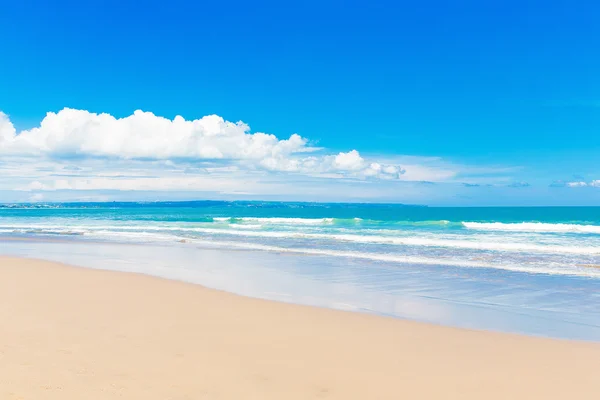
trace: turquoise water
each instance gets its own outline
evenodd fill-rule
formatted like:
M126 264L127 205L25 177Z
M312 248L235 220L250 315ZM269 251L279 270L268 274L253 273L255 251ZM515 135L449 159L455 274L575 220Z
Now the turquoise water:
M0 235L55 236L72 235L87 239L133 242L184 242L231 248L310 254L394 263L401 265L444 265L458 267L501 269L530 273L570 275L600 278L600 207L478 208L440 208L394 205L277 203L265 202L184 202L180 203L96 203L5 205L0 208Z
M547 336L600 341L600 207L576 208L436 208L393 205L275 203L253 202L186 202L182 203L98 203L7 205L0 206L0 236L25 239L0 241L0 254L37 257L95 268L106 268L179 279L245 295L289 302L374 313L462 327L497 330Z

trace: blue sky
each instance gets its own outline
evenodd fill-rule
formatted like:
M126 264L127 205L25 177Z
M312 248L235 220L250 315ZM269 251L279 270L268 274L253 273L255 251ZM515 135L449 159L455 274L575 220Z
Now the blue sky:
M122 139L115 139L120 149L107 153L84 141L47 149L57 132L38 134L36 151L17 152L14 146L0 155L5 178L0 191L7 200L164 197L246 197L321 200L394 201L452 205L493 204L599 204L600 176L600 55L598 51L600 3L589 1L434 1L406 2L301 1L145 2L144 6L128 1L26 1L4 2L0 16L0 110L6 114L16 133L38 127L47 113L69 108L123 118L140 109L171 120L178 115L189 121L215 114L230 122L244 121L253 132L266 132L284 140L296 133L308 141L300 153L285 154L286 160L305 157L310 146L318 160L318 170L291 166L264 160L239 162L242 149L220 159L218 171L205 168L208 156L144 153L141 158L127 151ZM121 182L133 167L140 179L158 176L170 180L187 170L182 187ZM336 164L334 157L356 149L361 158L356 164ZM402 171L396 178L367 169L373 163ZM72 180L95 179L97 174L114 182L83 185ZM235 191L238 182L247 182L249 173L257 186ZM57 170L76 167L82 172L57 178ZM212 186L210 181L232 180L226 191ZM173 171L165 173L161 162L169 162ZM16 166L26 163L29 169L21 174ZM337 197L331 194L330 186L340 187ZM81 126L90 126L82 115Z

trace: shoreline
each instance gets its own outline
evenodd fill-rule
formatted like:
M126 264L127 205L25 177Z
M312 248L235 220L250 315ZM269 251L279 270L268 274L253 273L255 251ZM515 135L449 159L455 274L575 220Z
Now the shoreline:
M32 259L0 256L0 317L6 326L0 333L0 396L9 399L86 397L90 399L131 398L163 399L167 398L284 399L330 398L334 399L452 398L471 399L536 398L597 398L600 393L595 367L600 356L600 344L455 328L366 314L249 298L193 284L141 274L98 270Z
M260 251L190 246L177 243L154 246L148 244L82 240L75 238L16 238L4 241L0 236L0 256L29 257L87 268L136 273L190 283L247 297L383 316L444 326L600 343L599 317L592 295L598 286L596 282L551 276L490 272L491 283L480 270L441 268L397 268L393 266L366 266L361 263L348 264L337 259L330 259L314 256L299 256ZM496 301L493 297L496 292L504 295Z
M13 256L0 254L0 269L5 261L10 261L20 263L42 265L49 267L58 267L68 269L96 271L95 272L129 276L188 286L195 287L202 291L213 292L218 295L232 296L241 300L256 301L262 303L271 303L303 309L321 310L327 312L362 315L371 318L399 321L403 323L422 325L424 327L438 328L459 331L526 338L537 340L568 342L587 344L600 347L600 341L584 340L533 335L511 332L505 332L485 329L469 328L453 326L382 314L375 314L367 311L338 309L313 305L282 301L244 295L216 288L208 287L200 283L194 283L183 280L160 276L142 272L134 272L106 269L91 268L79 265L33 257L23 256ZM133 244L140 246L146 246L143 244ZM231 251L238 251L234 249Z

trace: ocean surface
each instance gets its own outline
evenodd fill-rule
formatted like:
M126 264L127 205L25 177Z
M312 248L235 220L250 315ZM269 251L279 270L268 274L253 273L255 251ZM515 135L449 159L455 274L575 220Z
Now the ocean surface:
M98 250L96 260L112 252L111 261L129 265L146 257L148 271L137 271L173 278L178 265L152 272L151 268L160 268L161 259L179 260L179 267L195 273L183 279L243 294L301 303L330 306L424 320L463 326L513 331L552 336L600 340L600 207L574 207L438 208L400 205L198 201L200 202L30 204L0 205L0 236L39 239L31 242L4 241L0 253L34 255L45 249L46 254L67 262L68 250L59 258L50 242L94 244ZM211 263L210 274L196 260L212 253L212 263L224 265L222 250L235 250L235 271L223 267L217 271ZM444 305L446 314L407 310L405 305L427 302L427 310ZM460 320L456 311L465 309L480 310ZM241 290L239 282L247 286L251 280L255 288ZM253 261L244 270L244 259ZM109 246L127 243L129 247Z

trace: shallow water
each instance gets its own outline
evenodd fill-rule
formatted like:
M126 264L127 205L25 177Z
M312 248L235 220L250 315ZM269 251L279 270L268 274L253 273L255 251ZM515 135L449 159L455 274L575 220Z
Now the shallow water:
M0 240L0 254L33 257L93 268L140 273L195 283L243 295L287 302L378 314L460 327L483 329L580 340L600 341L600 279L566 275L534 274L489 268L471 268L437 265L410 265L325 255L307 255L266 251L225 249L192 243L133 244L87 241L78 238L50 240Z

